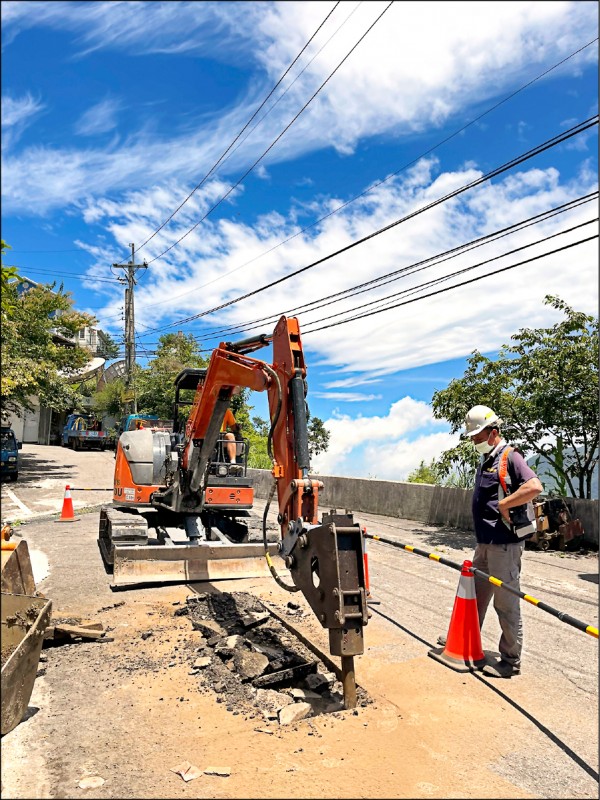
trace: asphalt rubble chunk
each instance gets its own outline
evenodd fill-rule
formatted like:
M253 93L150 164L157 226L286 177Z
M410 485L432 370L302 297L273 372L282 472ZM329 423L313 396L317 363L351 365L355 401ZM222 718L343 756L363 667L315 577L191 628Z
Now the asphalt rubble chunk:
M217 703L222 703L232 714L243 714L246 719L288 725L310 717L344 711L342 684L319 658L267 611L258 599L245 592L219 593L204 592L188 597L185 604L173 611L176 616L187 616L194 630L200 633L202 639L189 649L190 673L199 678L199 692L214 694ZM361 687L357 687L359 705L364 706L373 702ZM303 613L299 607L290 609L296 613Z

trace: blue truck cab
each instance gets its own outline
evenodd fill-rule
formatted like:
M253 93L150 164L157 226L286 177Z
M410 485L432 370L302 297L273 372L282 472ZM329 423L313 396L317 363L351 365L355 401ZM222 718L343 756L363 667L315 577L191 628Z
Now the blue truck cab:
M146 427L149 427L159 421L158 415L153 414L134 413L136 414L130 414L122 418L119 429L119 433L135 430L142 424Z
M0 431L1 443L1 477L7 477L12 481L16 481L18 477L19 460L18 457L18 450L22 449L22 442L18 441L13 430L7 426L2 426Z

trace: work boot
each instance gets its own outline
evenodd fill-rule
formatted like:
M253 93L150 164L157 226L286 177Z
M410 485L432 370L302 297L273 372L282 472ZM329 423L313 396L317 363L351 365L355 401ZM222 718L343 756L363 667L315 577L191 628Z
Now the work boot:
M494 664L486 664L482 669L483 674L491 677L504 678L508 678L520 674L520 667L512 664L502 659Z

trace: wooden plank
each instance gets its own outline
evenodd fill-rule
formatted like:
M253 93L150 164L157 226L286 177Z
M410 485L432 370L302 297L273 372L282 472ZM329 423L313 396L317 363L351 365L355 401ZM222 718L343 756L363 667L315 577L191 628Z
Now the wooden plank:
M54 625L54 638L59 638L64 636L79 637L89 639L97 639L103 637L104 630L92 629L85 627L63 624Z

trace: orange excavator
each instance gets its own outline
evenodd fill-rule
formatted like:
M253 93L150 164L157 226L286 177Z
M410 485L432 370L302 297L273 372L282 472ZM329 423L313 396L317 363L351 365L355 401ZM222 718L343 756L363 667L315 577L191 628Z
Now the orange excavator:
M212 355L207 370L183 370L177 378L174 430L145 428L122 433L117 446L113 502L101 509L98 543L106 562L113 567L113 587L138 583L206 581L238 577L255 577L270 573L285 590L302 592L324 628L328 628L331 654L341 656L346 704L356 703L353 656L363 653L363 628L368 621L361 526L350 513L329 512L318 521L318 495L324 484L310 477L306 395L306 372L298 319L282 317L271 335L263 334L236 342L222 342ZM244 464L230 465L218 456L222 448L221 428L231 397L238 387L267 392L271 425L267 441L274 483L262 517L262 542L252 541L257 515L253 514L253 487ZM196 390L184 431L177 431L181 389ZM276 489L279 527L275 541L269 541L267 514ZM270 344L273 348L271 365L248 355ZM286 568L294 583L286 583L279 573ZM279 572L273 558L279 559Z

